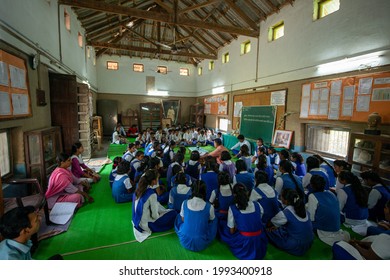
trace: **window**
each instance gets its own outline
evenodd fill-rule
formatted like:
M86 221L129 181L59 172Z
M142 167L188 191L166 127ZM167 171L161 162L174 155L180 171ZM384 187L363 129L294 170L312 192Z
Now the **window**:
M322 18L339 10L340 6L340 0L314 0L313 5L313 20L316 20Z
M91 56L91 47L88 46L86 49L87 53L87 58L90 58Z
M79 31L78 34L78 43L81 48L83 47L83 37L81 33Z
M145 65L141 64L134 63L133 66L133 71L136 72L144 72L144 66Z
M203 73L203 68L202 67L198 67L198 76L201 76Z
M1 175L2 177L13 174L12 173L11 164L11 151L10 142L11 144L10 138L10 134L7 130L3 130L1 131L0 132L0 169Z
M346 157L348 149L349 136L350 134L349 130L341 128L334 128L319 126L311 125L307 125L306 130L306 149L314 152L321 153L326 155L339 157L344 158Z
M211 72L214 68L214 61L210 61L209 64L209 69Z
M219 120L218 129L226 132L228 129L228 119L224 118L219 118Z
M189 69L187 68L180 68L180 73L179 71L180 75L185 76L189 76Z
M250 41L245 41L247 42L243 42L241 45L241 55L249 53L251 49L251 43Z
M110 70L118 70L119 68L118 62L111 61L107 61L107 69Z
M157 66L157 73L163 74L167 74L168 70L169 69L165 66Z
M64 13L64 22L66 30L70 31L71 29L71 25L70 16L68 12L67 12L65 8Z
M270 41L274 41L284 36L284 23L283 21L269 28L268 36L268 40Z
M229 61L229 52L228 52L224 54L223 53L222 59L222 63L228 63Z

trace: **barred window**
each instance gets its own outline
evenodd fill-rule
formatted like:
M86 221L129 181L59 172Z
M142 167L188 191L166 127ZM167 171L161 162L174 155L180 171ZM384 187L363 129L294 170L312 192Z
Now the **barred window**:
M306 149L314 152L324 154L330 156L342 157L346 157L348 150L348 146L350 131L346 129L342 128L332 128L328 127L311 125L306 125L306 140L305 138L306 145Z

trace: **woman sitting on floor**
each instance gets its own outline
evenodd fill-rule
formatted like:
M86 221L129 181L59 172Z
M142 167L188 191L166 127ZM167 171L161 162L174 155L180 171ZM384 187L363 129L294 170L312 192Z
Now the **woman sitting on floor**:
M77 203L77 208L81 207L86 199L89 202L94 202L93 198L86 192L89 191L89 187L88 183L84 181L80 184L76 183L79 181L73 175L69 168L71 165L71 159L68 154L60 153L57 158L58 167L54 170L50 176L47 190L45 195L46 197L49 209L52 209L56 202L72 202Z
M157 195L155 191L152 187L158 183L158 174L156 170L147 170L143 176L141 177L133 197L132 214L132 220L135 239L139 242L143 241L154 232L162 232L173 228L174 223L177 213L171 209L165 209L157 200Z
M72 147L72 153L71 160L72 160L71 164L71 168L72 172L76 178L88 180L89 183L91 183L99 181L101 177L93 170L86 166L82 159L81 154L83 153L84 149L81 143L80 142L76 142Z

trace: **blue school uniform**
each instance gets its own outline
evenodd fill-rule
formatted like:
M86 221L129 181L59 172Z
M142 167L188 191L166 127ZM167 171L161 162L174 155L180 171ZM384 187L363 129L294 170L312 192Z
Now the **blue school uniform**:
M145 146L144 153L146 155L152 147L153 145L153 144L151 141L149 144Z
M340 230L340 212L339 205L338 201L336 197L332 192L328 191L320 192L313 193L310 195L314 195L318 202L317 208L315 214L315 219L312 223L314 230L320 230L330 232L336 232Z
M258 200L264 211L263 213L262 220L263 224L265 224L265 225L281 210L279 206L278 195L276 191L274 189L274 196L270 197L266 194L258 187L257 187L252 191L256 191L262 198Z
M209 172L202 173L200 176L200 180L204 181L206 185L206 200L208 201L212 192L212 191L217 189L219 185L218 180L218 175L216 172L212 171L207 171Z
M199 180L199 174L200 170L199 168L200 162L196 161L196 162L191 160L186 163L185 172L185 173L189 175L196 180Z
M274 174L275 176L274 169L269 165L265 168L255 169L255 173L254 171L255 174L257 170L261 170L266 172L268 176L268 182L267 182L270 186L274 186L275 184L275 179Z
M301 177L305 176L307 172L306 171L306 165L303 163L299 162L295 162L296 164L295 170L295 174L300 177Z
M240 159L241 159L245 162L247 169L248 172L252 173L252 157L248 156L250 157L242 157L244 156L240 157Z
M314 175L318 175L324 178L325 180L325 185L324 190L329 190L330 186L331 186L328 174L326 172L316 169L318 170L310 170L309 172L312 176ZM307 186L309 194L310 193L312 193L312 188L310 184Z
M237 231L233 234L227 233L221 236L222 241L226 242L232 252L238 259L247 260L263 259L266 253L267 249L268 240L261 221L261 211L258 203L254 202L255 211L251 213L244 213L239 210L236 205L231 205L230 208L233 215Z
M280 156L276 153L272 154L269 154L268 156L270 160L271 165L274 169L278 170L278 168L279 164L276 164L276 159L280 158L278 157Z
M311 246L313 241L314 237L312 226L308 213L306 213L306 218L302 219L295 215L294 207L288 206L283 210L283 214L284 214L287 220L286 224L282 225L275 230L267 231L267 235L269 239L274 245L280 249L285 251L290 254L299 256L304 255Z
M231 179L231 182L233 182L234 175L236 174L236 169L234 164L232 163L228 164L224 162L222 162L220 166L220 171L228 173Z
M171 153L172 155L173 151L171 148L168 148L168 150L166 152L164 151L162 160L163 164L164 167L168 167L172 162Z
M366 207L361 207L357 204L355 195L349 185L347 185L342 188L347 195L347 200L345 204L343 209L339 209L344 213L346 219L360 220L364 220L368 218L368 208Z
M297 189L297 187L295 183L288 173L283 173L285 174L282 174L281 178L283 181L283 185L282 189ZM300 188L302 192L304 192L302 184L302 179L296 175L294 174L291 175L296 179L297 185L298 183L298 188Z
M122 159L127 161L130 162L134 159L134 155L129 151L127 151L122 157Z
M377 202L373 208L369 209L369 219L376 221L384 220L385 219L384 212L385 205L390 198L390 190L388 187L381 185L377 185L372 188L372 189L378 191L381 195L381 197Z
M129 176L132 181L134 181L136 172L137 170L135 168L135 164L141 163L140 162L140 160L139 160L135 158L135 159L132 160L130 164L130 172Z
M330 187L334 187L336 184L336 177L332 168L328 165L325 163L323 163L319 166L324 169L325 169L326 173L328 176Z
M172 186L172 169L174 165L180 165L179 163L175 162L171 163L168 167L166 177L168 190L169 188L169 191Z
M187 174L185 174L186 179L186 183L184 183L188 186L191 186L193 184L191 176L190 176ZM177 176L177 174L171 177L171 188L170 186L169 190L173 187L177 186L178 185L175 181Z
M183 201L187 200L191 197L192 193L192 191L190 187L187 192L188 193L181 194L183 193L178 193L178 187L176 186L170 190L170 196L172 197L173 201L173 203L168 203L168 208L176 210L176 212L180 212Z
M241 183L245 185L248 191L251 191L255 186L255 181L254 174L246 171L242 172L240 172L236 174L234 178L233 183Z
M215 212L216 217L218 218L218 222L224 222L225 227L226 223L229 206L233 204L234 200L234 199L233 195L227 196L223 196L220 191L218 187L217 189L214 190L215 195L215 199L213 203L214 204ZM218 200L218 207L216 206L215 205L216 200Z
M114 169L113 168L109 176L109 183L111 189L113 184L113 183L117 174L117 168Z
M193 211L189 209L187 204L189 200L185 200L182 205L184 216L184 223L180 214L176 216L175 226L175 230L179 238L181 245L185 248L192 251L201 251L208 247L212 242L215 238L217 230L217 219L215 218L211 221L209 221L211 204L207 202L203 210L197 211Z
M126 188L125 181L130 178L126 174L122 176L118 174L112 185L112 198L113 196L115 202L118 203L123 203L132 201L133 194L128 192L128 189ZM117 178L120 177L119 179Z
M144 205L151 195L155 194L154 190L149 188L148 188L144 194L143 195L139 200L137 206L137 208L135 208L135 203L132 203L132 219L134 228L136 228L139 232L143 232L144 230L140 227L140 223L142 218L143 213L143 209ZM133 201L137 200L136 199L136 196L134 192L133 197Z

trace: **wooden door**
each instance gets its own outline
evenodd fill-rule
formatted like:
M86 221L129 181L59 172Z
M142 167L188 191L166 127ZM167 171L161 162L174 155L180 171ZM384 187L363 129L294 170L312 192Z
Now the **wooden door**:
M72 145L79 140L78 114L77 97L77 85L76 76L50 73L49 77L50 85L51 120L53 126L60 126L62 131L63 143L64 151L70 154Z

